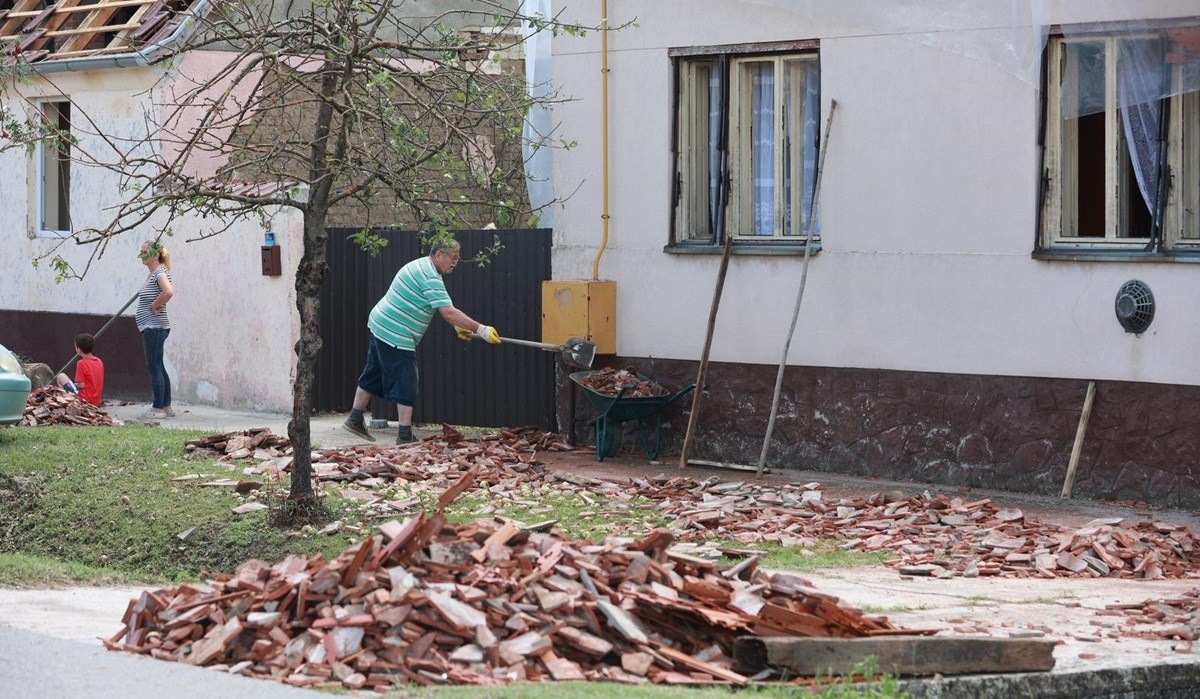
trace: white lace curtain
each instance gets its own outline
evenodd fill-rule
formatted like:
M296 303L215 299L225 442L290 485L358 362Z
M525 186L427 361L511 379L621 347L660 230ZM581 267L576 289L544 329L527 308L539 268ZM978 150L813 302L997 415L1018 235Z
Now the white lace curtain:
M1119 41L1117 72L1119 97L1124 132L1133 170L1142 196L1147 208L1153 216L1156 230L1158 225L1161 158L1161 147L1164 134L1163 113L1168 72L1164 59L1165 42L1160 39L1135 39Z
M775 86L774 63L761 62L750 64L751 92L752 135L753 221L752 234L757 235L773 235L775 226L775 204L774 189L775 185L774 154L776 145L775 114Z

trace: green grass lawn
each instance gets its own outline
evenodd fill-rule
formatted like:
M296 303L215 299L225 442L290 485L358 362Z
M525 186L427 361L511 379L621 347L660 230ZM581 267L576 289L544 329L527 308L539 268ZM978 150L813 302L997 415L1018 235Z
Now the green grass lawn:
M195 580L213 572L229 572L249 557L276 560L291 552L339 554L349 541L344 534L320 536L287 532L268 525L265 510L238 516L230 510L241 502L229 487L200 487L204 479L241 478L243 465L231 466L207 457L193 457L184 451L183 442L207 434L135 425L117 427L20 427L0 429L0 554L19 554L0 559L0 585L36 585L39 568L48 581L108 583L130 580L149 582ZM189 473L209 474L213 478L176 482L171 479ZM185 541L177 535L193 528ZM327 503L336 510L342 503Z

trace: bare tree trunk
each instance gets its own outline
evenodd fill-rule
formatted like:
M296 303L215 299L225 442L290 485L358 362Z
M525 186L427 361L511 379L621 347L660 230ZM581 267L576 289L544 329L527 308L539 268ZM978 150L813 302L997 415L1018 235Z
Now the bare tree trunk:
M310 193L308 205L304 208L304 251L296 276L297 305L300 319L300 337L296 346L297 366L293 398L293 414L288 430L293 450L290 497L294 501L316 500L312 482L310 418L313 406L313 389L316 362L322 346L320 334L320 288L328 272L326 247L328 235L326 225L332 180L328 159L330 152L329 140L333 115L333 99L338 87L338 67L326 62L322 77L321 93L324 98L320 105L310 150Z
M296 276L297 307L300 320L300 336L295 348L298 360L293 391L293 414L288 426L288 435L293 451L293 457L289 498L293 500L309 500L315 497L312 481L310 417L313 409L313 391L316 363L323 344L320 332L320 288L328 271L326 255L327 232L325 228L326 216L324 211L309 211L304 222L304 251Z

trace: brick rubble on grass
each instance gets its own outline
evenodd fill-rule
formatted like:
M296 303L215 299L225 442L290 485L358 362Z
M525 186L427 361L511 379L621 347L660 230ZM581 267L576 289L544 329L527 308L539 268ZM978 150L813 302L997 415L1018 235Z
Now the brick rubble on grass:
M129 603L121 630L105 642L107 647L305 686L338 684L353 689L387 690L395 683L488 685L541 680L602 680L630 683L747 685L751 679L732 671L731 644L739 634L852 637L908 633L880 617L870 617L818 591L798 575L762 571L754 559L722 569L711 561L670 553L671 535L663 529L637 539L610 537L602 542L574 541L487 518L461 526L447 523L441 510L474 485L482 470L477 466L460 475L437 499L437 511L382 525L378 533L355 544L334 560L293 555L280 562L246 561L231 575L218 576L207 591L188 584L146 592Z

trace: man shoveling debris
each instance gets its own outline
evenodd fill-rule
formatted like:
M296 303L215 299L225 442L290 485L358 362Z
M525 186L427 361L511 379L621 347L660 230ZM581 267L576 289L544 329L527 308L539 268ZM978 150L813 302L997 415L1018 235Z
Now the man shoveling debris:
M444 244L435 244L430 254L407 263L396 274L387 292L369 314L368 325L371 334L365 366L358 380L351 412L342 425L346 430L369 441L376 441L366 428L364 414L372 397L380 397L397 404L399 424L396 443L402 444L414 441L411 425L418 384L415 351L436 311L446 321L457 328L463 328L491 344L502 342L495 328L481 324L453 306L441 277L452 272L460 258L461 250L459 242L451 241Z

